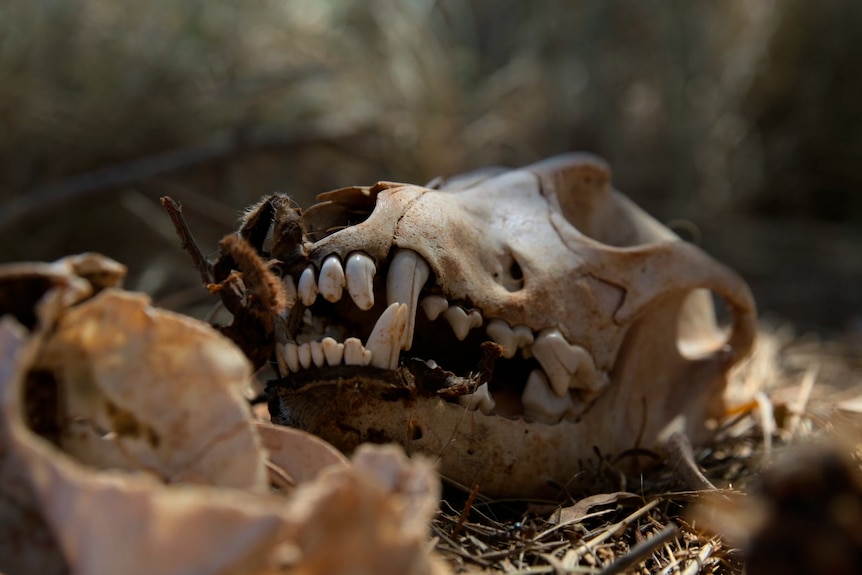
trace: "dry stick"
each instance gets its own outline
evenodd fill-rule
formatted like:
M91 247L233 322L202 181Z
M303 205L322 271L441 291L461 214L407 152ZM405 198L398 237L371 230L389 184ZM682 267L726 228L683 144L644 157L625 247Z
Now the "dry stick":
M194 265L200 273L204 286L212 282L212 268L211 264L202 253L182 213L182 206L169 196L164 196L160 200L163 207L168 214L175 227L177 235L180 239L182 248L188 251L193 261Z
M655 499L634 512L619 522L608 527L600 534L588 541L584 543L576 549L568 552L564 558L566 561L566 568L575 563L584 553L593 551L597 546L605 541L621 530L625 528L636 519L650 511L660 503L661 499Z
M697 575L703 568L707 560L713 552L714 548L712 542L708 542L702 547L700 552L696 558L686 566L685 570L680 575Z
M704 475L698 467L694 457L692 446L687 436L679 432L674 432L667 441L666 447L668 451L675 469L679 471L689 488L696 491L703 490L713 491L717 489Z
M615 575L638 563L657 548L664 544L676 536L679 528L675 525L669 525L653 537L639 543L633 547L622 557L615 561L609 566L600 572L599 575Z
M465 522L474 502L479 490L479 484L475 484L469 496L461 513L458 521L451 534L452 539L456 539Z

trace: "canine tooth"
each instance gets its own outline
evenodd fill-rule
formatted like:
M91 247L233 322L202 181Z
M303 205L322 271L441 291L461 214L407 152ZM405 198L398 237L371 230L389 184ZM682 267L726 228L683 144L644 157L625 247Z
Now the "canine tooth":
M283 277L282 280L284 290L288 304L288 308L293 308L294 305L297 299L297 289L292 276L288 274Z
M298 353L298 346L294 343L285 343L283 350L283 354L285 362L291 372L298 372L300 368Z
M487 381L481 385L471 394L463 395L458 398L460 404L469 410L473 411L478 408L483 414L487 415L491 413L495 406L495 402L489 393Z
M308 342L298 346L298 356L299 362L302 368L307 369L310 367L312 362L310 345Z
M344 361L345 365L367 366L370 362L373 354L364 348L361 342L358 338L348 338L344 343Z
M331 337L325 337L321 342L322 348L327 364L331 366L336 366L341 364L343 359L345 346Z
M425 297L421 300L420 304L429 320L433 321L450 306L444 297L435 295L430 295Z
M564 414L573 407L572 400L568 393L561 397L557 396L550 387L546 375L540 370L533 370L529 376L521 398L525 417L546 424L553 424L558 423Z
M407 304L395 302L388 306L378 319L365 345L365 349L372 353L370 365L381 368L393 370L397 369L403 334L407 324Z
M314 341L309 343L310 348L311 352L311 359L315 366L319 368L325 366L325 356L323 351L322 342Z
M324 261L321 267L318 283L318 288L321 295L328 301L335 302L341 299L345 282L345 274L338 257L334 255L330 255Z
M410 349L412 345L415 323L415 318L420 291L430 275L430 269L427 263L415 251L404 249L398 249L393 257L387 277L387 304L390 305L395 302L407 304L407 325L402 338L401 347L406 350Z
M549 377L553 389L557 396L562 397L568 394L568 388L594 390L602 387L600 379L597 374L594 362L588 351L581 346L570 344L557 328L543 330L536 339L532 347L533 353Z
M444 318L449 322L456 336L460 340L464 340L471 329L482 326L482 318L481 314L474 310L467 312L458 306L451 306L443 314Z
M508 323L500 319L493 319L488 324L486 331L493 341L503 346L505 358L512 358L515 354L518 348L518 343L516 335Z
M298 284L298 294L300 299L305 306L311 306L314 302L319 292L317 284L315 280L314 268L308 265L301 275Z
M373 279L376 272L376 268L372 259L365 254L356 252L350 255L345 266L346 284L349 293L355 304L362 310L368 310L374 305L373 283Z

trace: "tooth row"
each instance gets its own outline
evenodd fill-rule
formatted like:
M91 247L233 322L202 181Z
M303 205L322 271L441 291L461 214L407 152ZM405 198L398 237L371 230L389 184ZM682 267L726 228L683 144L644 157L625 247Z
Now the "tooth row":
M348 338L343 344L330 337L321 340L300 344L293 343L279 344L279 353L276 354L280 372L284 376L290 373L295 373L303 369L309 369L313 366L317 367L345 365L368 366L372 360L372 352L365 348L358 338Z
M307 266L302 272L296 285L292 276L286 274L283 279L285 292L290 306L298 299L307 307L314 303L318 295L331 302L341 301L345 287L356 305L363 310L369 310L374 304L373 281L377 268L369 256L360 252L354 252L348 258L346 264L343 268L339 257L333 254L324 259L318 276L313 265Z

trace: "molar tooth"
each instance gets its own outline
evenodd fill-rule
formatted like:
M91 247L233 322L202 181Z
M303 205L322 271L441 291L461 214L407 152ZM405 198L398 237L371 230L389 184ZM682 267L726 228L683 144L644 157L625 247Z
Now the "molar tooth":
M482 317L480 313L474 310L467 312L459 306L451 306L443 314L444 318L449 322L456 336L460 340L464 340L471 329L482 326Z
M381 368L393 370L397 368L403 333L407 325L407 304L395 302L388 306L378 319L365 345L365 349L372 353L370 365Z
M297 299L297 289L292 276L288 274L283 277L282 281L289 309L292 309Z
M413 251L399 248L393 256L387 278L387 304L390 305L395 302L407 304L407 326L403 334L401 347L406 350L410 349L412 345L418 300L421 289L430 276L430 268L423 258Z
M483 414L487 415L491 413L495 406L495 401L491 396L488 389L488 382L481 384L472 394L463 395L458 398L460 404L469 410L474 411L478 408Z
M602 387L603 380L598 376L593 359L589 352L581 346L570 344L557 328L543 330L536 339L532 349L535 356L549 377L553 389L557 396L562 397L568 394L569 389L583 389L591 391L596 391Z
M532 331L527 325L518 325L512 328L519 348L526 348L534 343L534 336Z
M305 306L311 306L314 302L318 294L318 287L316 282L314 269L312 266L308 266L301 274L298 284L298 294L300 299Z
M348 338L344 343L344 365L368 366L372 358L372 353L365 349L358 338Z
M294 373L299 371L300 367L297 344L289 342L283 346L283 354L284 360L290 371Z
M325 366L325 357L322 345L323 342L313 341L309 343L311 354L311 359L315 366L319 368Z
M518 341L514 331L506 321L499 319L492 319L488 324L486 331L489 337L497 343L503 346L504 350L503 358L512 358L515 354L518 348Z
M319 292L327 301L336 302L341 299L345 282L345 274L337 255L330 255L324 261L321 267L318 283Z
M321 342L322 348L327 364L331 366L336 366L341 364L343 359L345 347L343 343L337 342L333 337L325 337Z
M371 258L365 254L360 252L355 252L349 256L345 266L346 282L348 291L355 304L362 310L368 310L374 305L373 279L376 272L375 264Z
M525 417L546 424L555 424L559 422L563 415L573 408L573 401L568 393L561 397L553 393L546 376L541 370L533 370L529 376L521 398Z
M449 306L448 301L444 297L436 295L430 295L423 298L420 304L429 320L434 321L442 313L447 310Z
M298 347L298 356L299 362L302 368L307 369L312 365L311 351L309 343L304 343Z

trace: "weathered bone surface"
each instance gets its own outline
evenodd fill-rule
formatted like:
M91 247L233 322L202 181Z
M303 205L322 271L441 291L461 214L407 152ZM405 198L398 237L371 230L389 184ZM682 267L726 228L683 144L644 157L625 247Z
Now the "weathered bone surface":
M723 415L722 395L729 369L749 352L755 335L755 309L748 287L735 273L681 239L611 188L609 167L595 156L579 154L558 157L514 171L490 170L421 186L387 183L330 191L302 215L303 241L294 234L279 236L276 215L261 251L278 262L291 310L277 323L275 353L282 379L269 387L272 420L304 428L348 451L363 441L397 441L408 450L438 457L443 475L496 496L556 496L577 481L582 466L598 452L613 457L635 448L658 449L672 432L685 432L694 444L709 438L710 422ZM711 295L724 301L730 317L729 328L718 328Z

